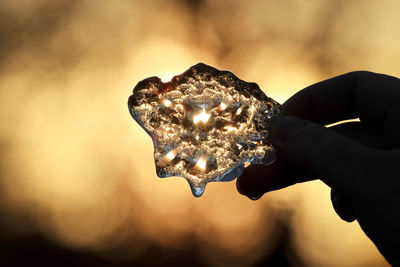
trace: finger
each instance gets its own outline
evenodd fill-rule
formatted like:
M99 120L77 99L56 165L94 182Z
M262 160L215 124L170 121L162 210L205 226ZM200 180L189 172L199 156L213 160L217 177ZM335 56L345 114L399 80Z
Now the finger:
M237 178L236 184L238 192L254 200L258 199L267 192L284 188L300 182L308 181L314 179L302 169L279 157L278 154L277 159L274 163L265 166L261 165L252 165L246 168L240 177Z
M365 172L368 167L373 166L375 159L375 150L366 146L332 130L309 121L294 117L280 117L273 121L270 129L271 141L275 148L289 161L301 167L310 172L310 174L322 180L332 188L336 188L342 191L356 189L361 182L355 177L362 177L358 174Z
M383 141L383 147L387 149L400 149L400 103L398 103L398 104L392 107L386 119L385 124L383 136L384 136Z
M347 119L358 118L372 129L383 129L383 125L391 107L400 101L400 80L394 77L370 72L359 71L349 73L320 82L310 86L302 90L293 96L283 104L284 111L282 115L296 116L319 123L324 125Z
M348 222L352 222L357 218L356 215L354 208L353 208L351 200L344 195L345 194L340 194L336 192L336 191L332 189L331 192L331 200L335 211L341 219L346 221Z
M363 123L359 122L347 122L330 127L327 129L333 130L336 132L351 138L353 141L358 142L372 148L381 148L382 146L382 142L381 137L368 130L368 129Z
M257 199L267 192L280 189L299 183L316 179L312 175L300 167L285 160L284 156L278 153L276 161L272 164L264 166L256 165L252 165L246 168L241 176L237 180L236 185L239 192L240 193L247 196L252 199ZM369 132L365 128L360 122L350 122L329 127L333 130L371 147L379 147L380 143L380 138Z

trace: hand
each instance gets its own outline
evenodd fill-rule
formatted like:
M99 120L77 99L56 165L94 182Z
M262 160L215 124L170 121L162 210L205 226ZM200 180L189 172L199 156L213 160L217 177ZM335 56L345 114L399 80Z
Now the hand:
M340 217L349 222L357 220L363 230L375 244L388 261L394 265L400 264L400 182L400 80L394 77L368 72L352 72L313 85L300 91L283 104L282 116L278 117L271 122L270 131L271 142L277 151L277 162L267 166L249 166L237 181L238 191L252 199L257 199L267 192L279 189L301 182L320 179L331 188L331 198L335 210ZM360 122L345 123L329 128L322 126L340 121L359 117Z

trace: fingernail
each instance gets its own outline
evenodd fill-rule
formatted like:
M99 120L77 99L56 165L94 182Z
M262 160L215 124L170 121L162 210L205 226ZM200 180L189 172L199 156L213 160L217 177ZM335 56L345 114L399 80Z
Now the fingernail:
M301 119L295 117L285 116L278 116L272 120L270 126L270 131L271 141L284 142L289 140L298 134L307 124L307 122Z
M258 199L262 197L260 196L247 196L248 198L254 201L258 200Z

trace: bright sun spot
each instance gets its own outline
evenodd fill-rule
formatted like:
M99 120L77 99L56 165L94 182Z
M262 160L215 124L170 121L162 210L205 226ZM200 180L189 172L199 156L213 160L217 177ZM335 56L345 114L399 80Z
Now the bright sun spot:
M170 82L172 78L176 75L176 73L166 72L162 73L157 76L161 79L162 82L167 83L165 82Z
M204 124L205 122L206 124L209 119L211 115L212 114L207 113L205 109L202 109L202 112L198 114L193 116L193 122L196 124L200 122L201 120Z
M165 156L166 159L170 161L170 160L174 159L177 153L175 150L171 150L173 151L168 152Z
M222 102L221 104L220 102L219 108L222 112L223 111L227 108L227 105L226 104Z
M205 170L206 168L206 161L205 157L201 157L197 162L195 166L197 168L201 170Z
M170 100L166 99L163 101L163 105L167 107L171 106L172 102Z

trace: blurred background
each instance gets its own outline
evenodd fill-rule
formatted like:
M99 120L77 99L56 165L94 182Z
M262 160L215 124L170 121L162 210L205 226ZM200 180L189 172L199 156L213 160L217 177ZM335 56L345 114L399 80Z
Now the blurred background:
M56 265L117 266L152 265L235 266L387 266L386 262L355 221L350 224L340 220L331 206L329 188L319 181L299 185L269 194L257 201L251 201L237 192L234 182L209 184L203 196L197 199L192 196L187 182L181 178L157 179L155 172L151 140L130 116L127 107L127 99L138 80L157 75L166 81L199 61L233 72L243 80L257 82L267 95L282 103L294 93L315 82L352 70L368 70L400 76L400 2L395 0L308 0L252 1L238 0L104 1L78 0L0 0L0 245L1 261L16 263L52 263Z

